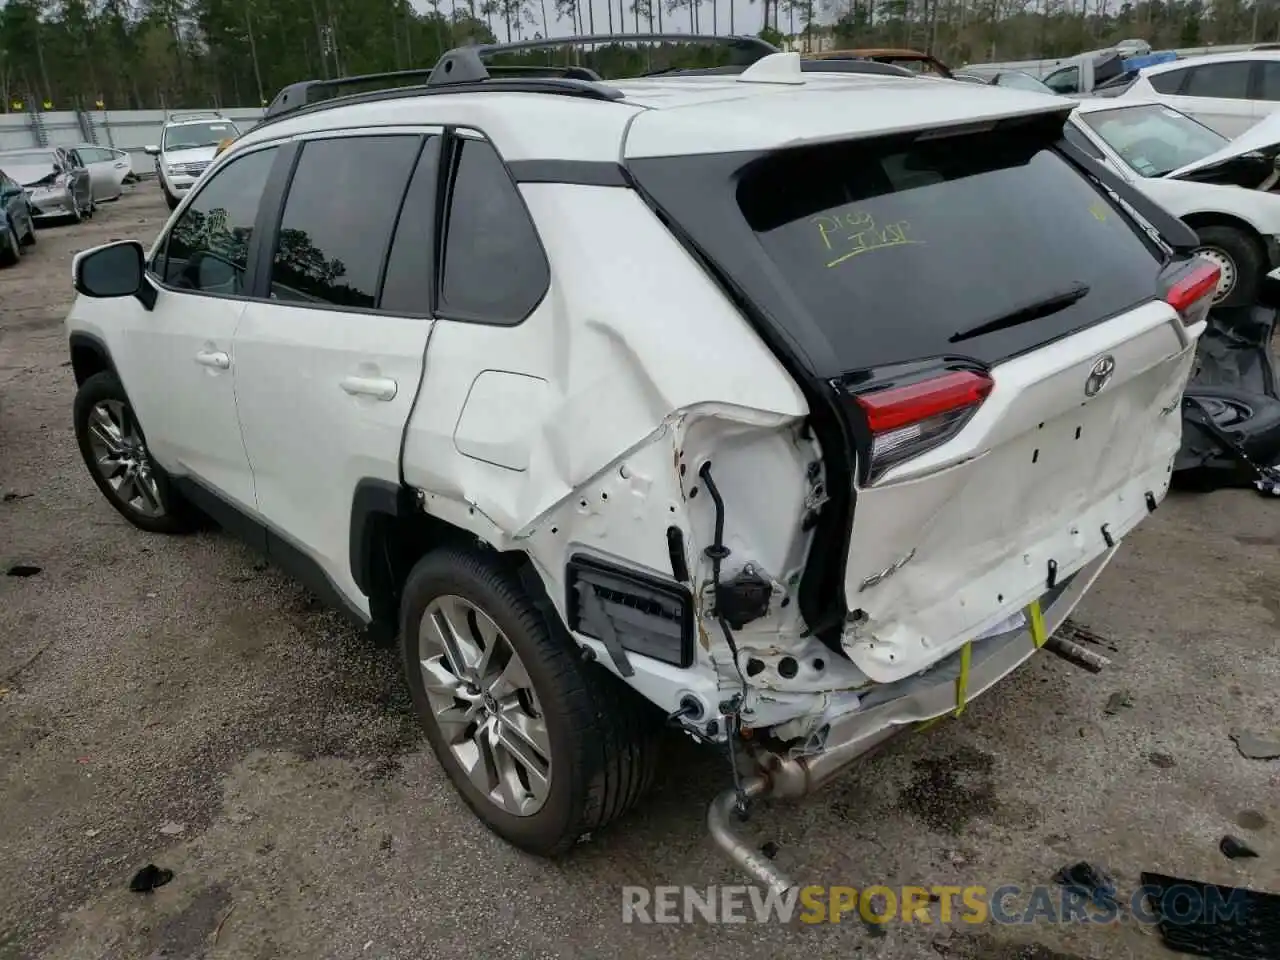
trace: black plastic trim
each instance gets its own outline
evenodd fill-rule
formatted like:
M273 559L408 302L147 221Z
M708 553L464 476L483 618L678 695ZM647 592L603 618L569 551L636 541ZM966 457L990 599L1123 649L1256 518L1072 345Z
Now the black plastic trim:
M217 492L190 477L171 477L170 482L180 494L212 519L225 531L266 556L283 571L327 605L341 612L354 624L361 627L369 626L369 618L356 608L318 562L284 535L255 518Z
M112 356L105 343L101 339L94 335L82 332L74 332L69 335L68 342L69 352L72 358L73 372L76 376L77 387L83 382L75 370L74 360L77 349L89 350L99 357L106 369L118 375Z
M620 164L609 161L590 161L555 159L527 159L511 161L507 165L517 183L557 183L592 186L630 187L630 181Z
M352 499L350 527L349 561L353 579L364 594L372 597L376 583L376 570L381 559L376 553L377 517L388 517L394 520L404 519L413 513L412 493L402 485L375 478L364 478L357 483Z
M600 83L559 77L538 77L534 78L502 78L426 86L397 87L360 94L347 95L311 102L296 108L284 108L268 115L252 129L256 131L285 119L312 114L335 108L409 98L466 93L522 93L565 96L602 101L618 101L625 96L619 89Z
M694 660L695 638L693 601L690 592L680 584L576 553L566 564L566 614L570 630L603 642L615 634L622 649L683 668L691 666ZM609 623L593 624L591 611L583 611L579 588L591 589L606 612ZM600 595L601 587L635 602L628 604Z

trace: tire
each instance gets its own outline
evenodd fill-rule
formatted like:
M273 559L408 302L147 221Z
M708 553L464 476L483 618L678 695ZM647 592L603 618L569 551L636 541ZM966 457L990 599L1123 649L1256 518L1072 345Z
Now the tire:
M17 264L21 255L21 248L15 226L10 222L8 227L0 244L0 266L8 267Z
M1196 230L1200 243L1197 252L1202 253L1221 267L1225 277L1231 277L1231 285L1217 294L1214 305L1218 307L1230 307L1254 304L1256 300L1261 282L1266 270L1265 254L1258 240L1251 234L1238 228L1224 225L1209 225Z
M77 224L82 223L85 218L82 209L80 208L78 199L73 194L72 199L73 210L70 216L72 223Z
M29 247L35 246L37 243L36 228L33 220L29 220L29 227L27 235L23 242Z
M173 489L162 469L150 460L141 427L133 417L130 403L122 386L114 373L104 371L91 376L78 388L73 407L73 422L78 445L87 469L101 493L116 510L136 527L149 532L169 534L187 532L195 526L194 511ZM103 441L102 425L97 416L100 409L118 410L124 415L110 418L132 448L127 455L133 463L145 462L146 472L133 471L136 478L121 482L118 489L99 464L103 449L109 447ZM122 457L112 459L117 468L113 479L120 479ZM136 497L125 497L131 491L137 491Z
M511 573L480 553L445 547L422 558L413 569L404 588L401 606L401 639L406 675L414 705L436 756L467 805L489 829L517 847L540 856L555 857L566 853L583 834L599 829L628 811L651 785L656 767L659 728L640 697L601 667L585 661L573 643L551 628ZM471 780L437 716L442 710L458 718L465 712L459 706L441 707L465 685L439 685L438 678L450 672L446 656L434 656L435 702L427 692L422 661L438 634L424 627L425 614L462 610L470 604L470 616L460 619L473 652L483 648L475 627L487 619L496 662L505 642L524 671L509 658L502 674L527 679L533 696L509 694L510 684L495 683L482 698L475 687L462 693L474 704L486 697L502 716L542 724L550 779L538 805L535 788L519 789L537 781L527 771L514 789L530 807L522 811L507 809ZM484 737L482 726L477 734L457 736L461 750L479 751L470 736ZM497 670L491 666L483 682L490 683ZM461 735L464 720L453 726Z
M162 190L167 207L171 211L175 210L179 204L180 200L174 196L162 185Z

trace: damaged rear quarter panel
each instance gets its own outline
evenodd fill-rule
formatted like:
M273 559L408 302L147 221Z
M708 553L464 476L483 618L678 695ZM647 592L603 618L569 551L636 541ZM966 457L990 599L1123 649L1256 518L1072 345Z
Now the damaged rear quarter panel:
M804 397L792 379L729 301L634 193L626 188L526 183L521 188L551 263L551 287L540 305L521 325L503 327L440 320L430 337L421 392L405 436L405 482L427 494L427 510L477 535L499 549L521 549L531 556L563 614L565 562L576 549L596 553L671 578L667 526L681 528L695 582L704 574L699 563L714 521L711 498L693 489L700 464L709 458L726 497L732 559L724 568L727 575L752 558L775 576L804 559L797 532L806 464L814 455L796 446L795 431L808 412ZM518 408L505 412L493 389L494 372L511 376ZM468 404L481 375L480 405ZM475 452L507 451L484 460ZM750 516L755 533L743 532Z

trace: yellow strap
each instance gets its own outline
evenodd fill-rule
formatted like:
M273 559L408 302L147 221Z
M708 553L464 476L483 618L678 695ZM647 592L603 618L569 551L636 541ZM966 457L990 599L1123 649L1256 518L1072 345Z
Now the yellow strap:
M917 731L923 731L949 716L960 716L967 705L967 695L971 658L971 642L966 642L961 649L960 671L956 683L956 709L949 714L944 714L916 725ZM1036 599L1025 609L1030 622L1030 631L1035 647L1039 650L1048 640L1040 602Z
M1034 644L1037 649L1043 647L1048 638L1045 627L1041 606L1039 600L1035 600L1028 606L1027 611L1030 621L1030 630Z

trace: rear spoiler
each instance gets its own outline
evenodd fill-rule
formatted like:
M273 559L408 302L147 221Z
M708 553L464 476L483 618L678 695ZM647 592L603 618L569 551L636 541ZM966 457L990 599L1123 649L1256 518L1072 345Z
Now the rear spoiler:
M1164 241L1179 255L1190 255L1200 244L1194 231L1181 220L1165 210L1108 168L1068 141L1064 139L1057 144L1062 153L1068 157L1086 174L1113 192L1128 204L1156 230Z

